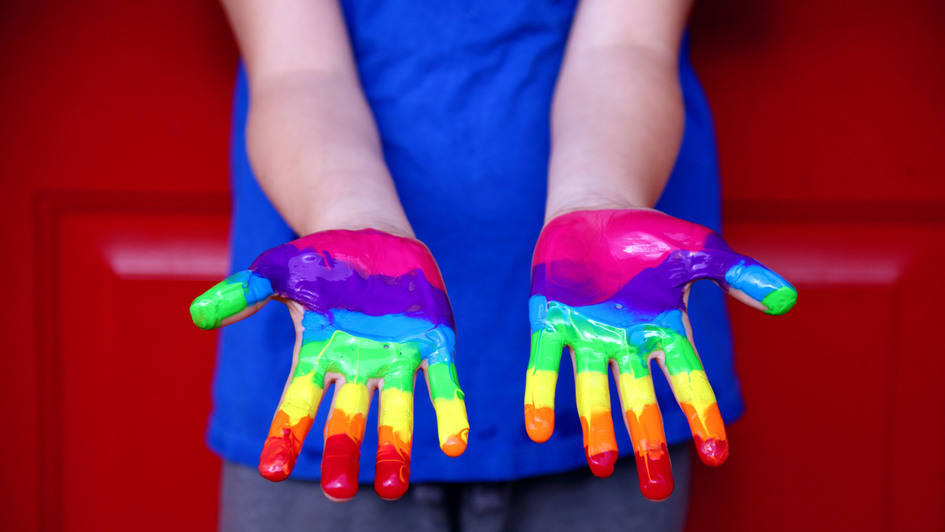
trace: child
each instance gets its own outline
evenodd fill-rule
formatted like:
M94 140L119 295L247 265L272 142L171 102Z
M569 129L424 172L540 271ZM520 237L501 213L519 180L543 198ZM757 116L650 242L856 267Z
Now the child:
M719 225L717 169L707 105L684 52L683 34L689 1L586 0L582 3L538 1L367 2L225 0L246 63L237 87L234 139L233 265L242 269L265 250L309 234L258 259L251 272L239 274L195 302L194 319L209 328L247 317L273 295L287 299L300 337L294 352L304 359L290 369L293 329L286 312L273 304L222 333L209 435L210 445L225 458L221 526L225 530L336 529L381 525L387 530L500 529L613 528L615 523L679 530L685 521L688 457L689 420L704 461L721 463L727 454L720 416L733 421L743 410L731 361L727 320L719 291L697 284L688 310L706 372L717 389L718 410L701 384L687 388L700 407L683 414L662 378L654 379L665 431L631 412L629 384L621 389L634 442L612 428L606 379L607 356L592 362L594 350L575 351L579 388L564 377L554 398L555 351L565 346L560 330L591 331L589 345L604 346L611 316L584 310L600 303L623 309L616 291L594 293L610 280L629 287L622 260L639 263L643 247L707 266L721 285L775 313L769 295L788 285L691 224L649 211L650 207L717 230ZM411 418L408 373L359 374L389 348L425 367L437 406L440 430L440 452L433 410L422 400ZM660 505L649 504L632 487L633 463L616 459L617 449L634 450L640 465L673 463L677 495ZM693 277L665 287L677 299L653 326L667 332L651 353L681 353L689 335L684 301ZM363 418L374 389L380 386L382 411L393 388L408 392L398 409L383 412L397 430L382 435L375 476L373 454L378 439ZM327 387L326 375L341 393L324 442L313 436L300 445L312 416L316 435L323 428L328 408L308 417ZM360 482L374 481L380 495L393 499L407 490L407 473L416 488L393 504L364 493L341 506L311 495L319 476L327 496L350 500ZM396 302L381 313L367 308L397 286L422 286L422 304ZM668 470L653 474L640 470L641 487L653 498L665 498L674 488ZM702 369L694 355L680 354L679 374L695 383ZM336 349L337 334L349 335L352 353L319 367ZM646 365L614 362L623 375L646 378ZM529 278L532 268L532 363L528 360ZM603 482L579 471L582 445L593 473L614 478ZM556 265L575 261L574 254L597 258L563 273ZM291 479L273 486L246 468L259 462L264 476ZM369 283L326 296L336 281ZM399 328L388 333L379 317L395 316ZM520 421L527 366L526 431ZM282 404L279 390L295 369ZM456 326L441 290L447 286ZM219 307L236 293L238 306ZM702 236L679 240L676 230ZM360 440L367 451L357 467ZM457 333L454 367L451 333Z

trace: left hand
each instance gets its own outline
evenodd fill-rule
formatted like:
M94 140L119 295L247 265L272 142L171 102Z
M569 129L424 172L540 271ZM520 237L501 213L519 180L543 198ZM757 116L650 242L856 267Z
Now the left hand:
M648 499L661 500L672 494L673 482L662 421L649 369L649 361L655 358L668 378L677 401L687 417L702 461L712 466L722 465L728 455L728 442L716 400L693 343L686 307L691 283L697 279L710 278L736 298L767 313L781 315L795 304L797 293L787 281L752 258L735 253L716 232L652 209L575 211L555 217L543 229L534 252L530 309L532 345L526 383L525 417L528 434L535 442L544 442L553 434L555 385L563 347L569 347L574 361L577 405L582 424L586 456L591 469L596 476L609 477L618 455L611 414L607 367L614 369L626 424L634 445L641 490Z

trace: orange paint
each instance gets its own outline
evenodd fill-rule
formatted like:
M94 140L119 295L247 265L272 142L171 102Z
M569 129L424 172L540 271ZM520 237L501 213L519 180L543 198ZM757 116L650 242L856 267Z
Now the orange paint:
M634 444L636 462L641 492L650 500L662 500L666 498L672 493L674 486L668 452L659 407L655 402L644 406L639 416L632 410L627 410L625 414Z
M716 403L711 404L707 409L704 416L700 416L694 406L688 403L681 403L681 407L689 421L693 437L696 443L699 456L704 463L711 466L718 466L725 462L730 452L722 418Z
M261 475L271 481L281 481L288 477L294 467L304 439L313 423L313 419L307 416L303 418L295 425L289 425L289 417L284 411L278 410L272 424L261 454L258 468Z
M554 426L554 409L547 407L535 408L533 404L525 404L525 419L527 432L532 440L539 443L543 443L549 439L553 432Z
M615 463L618 457L618 450L615 438L611 415L609 411L593 413L589 424L585 417L581 416L582 431L584 436L585 452L590 469L594 475L603 478L609 477L613 472Z
M375 483L375 490L381 498L392 500L401 497L406 491L408 487L410 471L409 469L411 441L400 441L392 427L383 425L379 427L379 442L377 456Z
M448 436L445 442L441 446L442 451L449 457L457 457L463 454L467 445L468 433L468 429L465 429L464 432Z

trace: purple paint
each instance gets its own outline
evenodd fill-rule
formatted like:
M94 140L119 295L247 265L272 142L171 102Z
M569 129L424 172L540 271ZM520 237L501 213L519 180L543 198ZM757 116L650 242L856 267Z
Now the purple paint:
M760 264L752 259L733 252L718 234L704 227L671 217L656 211L579 211L556 218L543 231L533 259L532 293L572 306L583 306L615 301L642 312L659 312L672 308L684 310L683 291L685 285L697 279L709 278L725 285L725 273L736 264Z
M269 279L277 295L300 302L307 310L327 315L330 309L344 309L375 316L398 314L424 319L435 325L444 324L454 327L448 299L441 279L427 248L416 241L370 230L358 231L330 231L309 236L266 251L255 260L250 269ZM433 272L434 278L430 279L425 270ZM357 246L362 237L365 242Z

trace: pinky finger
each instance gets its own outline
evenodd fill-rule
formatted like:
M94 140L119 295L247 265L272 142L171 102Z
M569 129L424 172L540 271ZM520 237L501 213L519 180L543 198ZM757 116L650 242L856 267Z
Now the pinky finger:
M686 337L668 331L661 341L664 358L662 364L671 385L674 396L687 418L701 460L709 466L718 466L725 462L729 453L729 447L724 425L715 396L698 356Z

